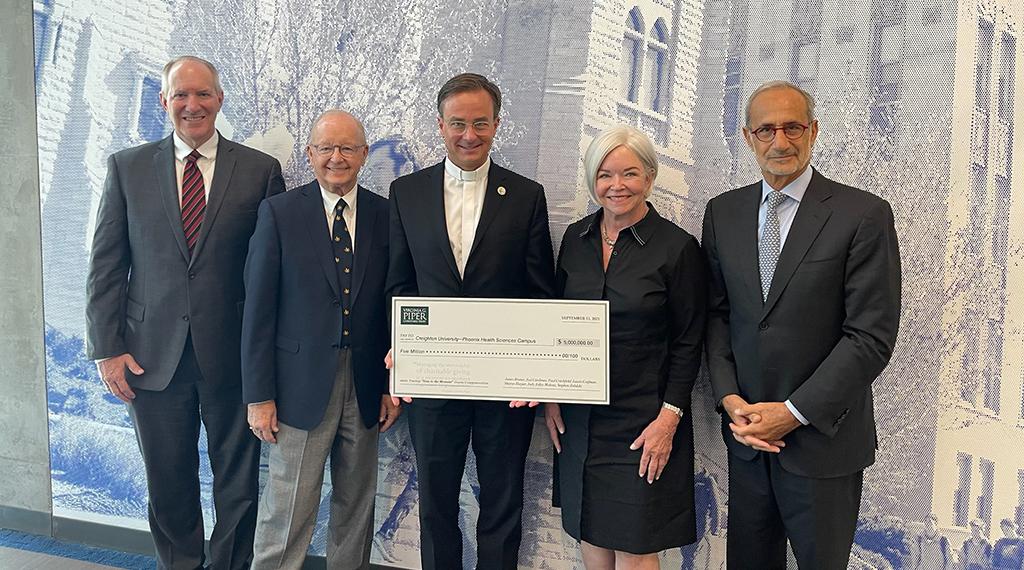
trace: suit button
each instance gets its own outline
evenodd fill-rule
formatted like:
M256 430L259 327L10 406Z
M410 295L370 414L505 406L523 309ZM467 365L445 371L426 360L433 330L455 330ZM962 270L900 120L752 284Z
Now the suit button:
M189 321L189 316L187 315L183 315L182 318L183 321Z
M350 313L349 309L345 309L344 308L343 313L347 317Z
M343 330L343 336L349 336L349 334L350 334L348 330Z
M763 322L759 324L759 329L763 331L763 330L767 330L769 328L769 324L767 322Z
M189 273L188 277L189 277L190 280L195 278L196 276L196 274L194 273Z

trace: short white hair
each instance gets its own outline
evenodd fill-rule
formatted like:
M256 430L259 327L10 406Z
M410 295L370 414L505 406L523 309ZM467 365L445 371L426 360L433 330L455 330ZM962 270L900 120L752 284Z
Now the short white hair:
M219 78L219 73L214 65L210 62L197 56L189 55L184 55L170 60L163 68L161 76L161 92L166 98L170 95L168 92L171 72L179 65L187 61L201 64L208 68L213 77L215 90L219 94L223 94L223 90Z
M744 125L748 128L753 127L750 123L750 108L754 99L763 92L775 89L787 88L796 91L804 98L807 110L808 122L811 123L815 120L815 100L812 95L795 84L788 81L780 80L774 80L762 84L753 91L747 99L744 116Z
M624 146L633 152L644 166L647 174L651 177L650 185L645 193L645 199L650 196L658 171L657 154L649 137L641 131L633 127L625 125L620 125L606 130L597 135L589 145L584 156L584 164L587 186L591 196L595 203L599 204L595 189L597 173L608 154L620 146Z
M342 109L330 109L323 112L312 124L308 137L307 144L312 144L313 140L313 136L323 120L329 117L336 116L347 117L352 119L358 127L358 133L362 140L361 144L366 145L366 132L364 127L360 120L352 114Z

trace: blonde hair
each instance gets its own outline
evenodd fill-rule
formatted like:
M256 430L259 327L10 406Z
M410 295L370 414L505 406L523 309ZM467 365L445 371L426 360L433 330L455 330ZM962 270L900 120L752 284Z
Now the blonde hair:
M624 146L633 152L641 162L651 179L645 194L645 199L650 196L658 171L657 154L652 143L647 135L632 126L620 125L606 130L597 135L589 145L584 156L584 164L587 187L594 202L599 204L595 189L597 173L608 154L620 146Z

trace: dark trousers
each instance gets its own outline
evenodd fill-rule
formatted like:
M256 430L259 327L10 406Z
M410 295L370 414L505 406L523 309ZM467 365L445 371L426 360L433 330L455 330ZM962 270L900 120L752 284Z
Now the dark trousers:
M786 570L786 539L790 540L800 570L843 570L847 568L859 510L863 471L836 478L809 478L793 474L782 468L777 454L759 452L753 460L746 461L729 454L729 506L727 544L727 565L730 570Z
M259 442L249 431L240 385L217 386L202 378L189 336L177 369L169 385L163 391L135 390L136 398L129 407L145 466L149 499L149 522L160 569L191 570L204 567L204 530L200 494L198 442L201 422L206 427L210 465L213 473L213 496L216 521L210 541L211 569L222 570L245 569L251 564L258 497Z
M516 569L521 538L525 462L533 429L534 409L510 409L507 402L419 399L408 406L410 435L416 458L419 493L420 540L422 567L426 570L454 570L462 568L462 537L459 525L459 496L468 447L471 442L477 463L480 514L477 523L477 569Z

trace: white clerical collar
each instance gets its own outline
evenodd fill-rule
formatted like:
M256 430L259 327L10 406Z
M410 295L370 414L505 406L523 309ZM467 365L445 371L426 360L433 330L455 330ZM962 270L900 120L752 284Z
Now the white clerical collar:
M808 165L802 174L779 190L784 194L798 203L800 203L807 190L812 177L813 171L812 167ZM774 190L764 179L762 182L762 203L766 200L767 196Z
M445 166L445 171L452 179L460 181L474 181L486 176L491 162L489 156L480 167L472 171L467 171L463 170L454 164L450 159L446 157L444 162Z
M194 150L197 150L202 157L209 160L215 160L219 141L219 133L215 130L212 136L205 142L195 149L194 149L179 137L176 131L172 134L174 147L174 152L176 159L183 162L188 155Z
M327 191L323 186L318 183L323 201L325 210L333 212L336 208L340 200L345 200L346 206L350 211L354 211L356 205L358 189L358 183L348 192L342 196Z

